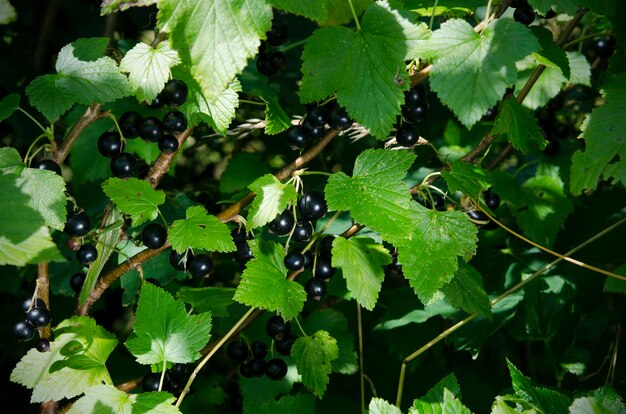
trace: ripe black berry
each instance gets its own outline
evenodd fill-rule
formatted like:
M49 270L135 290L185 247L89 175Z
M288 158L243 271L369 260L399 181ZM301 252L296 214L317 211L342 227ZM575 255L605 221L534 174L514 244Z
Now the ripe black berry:
M288 234L294 226L295 220L293 215L290 210L285 210L270 223L269 228L272 232L280 236L284 236Z
M608 58L612 56L614 52L615 48L615 38L606 38L602 37L604 38L599 38L593 42L593 48L596 54L600 57L604 58Z
M266 363L265 372L267 377L273 380L278 380L282 379L286 375L288 368L287 364L283 359L275 358L270 360Z
M29 311L31 308L38 307L44 307L45 309L46 305L45 302L40 298L36 298L33 306L33 302L31 297L29 297L22 302L22 309L25 313Z
M172 153L177 151L179 147L179 143L177 139L173 136L168 134L164 134L158 141L158 147L161 152L166 153Z
M412 107L420 104L426 100L428 92L424 84L420 83L413 87L410 91L404 92L405 101L404 106Z
M139 136L146 141L151 142L156 142L162 137L163 133L163 129L162 122L158 118L153 116L150 116L143 119L140 125L139 130Z
M497 209L500 205L501 201L500 197L495 193L491 191L491 188L483 193L485 203L489 209L493 210Z
M185 257L185 253L179 253L174 250L170 251L169 259L170 265L175 269L179 271L184 271L193 257L193 254L190 252L187 253L186 260Z
M70 279L70 286L76 293L80 292L84 283L86 275L83 273L74 273Z
M80 263L86 266L90 265L94 261L97 259L98 253L96 247L90 244L84 244L76 253L76 257L79 262Z
M279 71L286 68L287 66L287 59L285 55L281 52L279 51L275 51L269 54L269 59L272 65L273 66Z
M164 245L167 239L167 230L161 225L157 223L150 223L143 228L141 235L143 244L147 247L153 249L158 249Z
M473 223L480 226L488 224L489 220L489 219L482 211L478 210L471 210L467 212L468 216Z
M51 318L50 312L44 307L35 307L28 311L26 315L26 320L32 324L36 328L46 326L50 322Z
M120 178L126 178L131 177L136 174L137 164L137 160L135 156L129 153L124 153L124 152L111 159L110 166L111 171L114 176Z
M132 111L125 112L119 119L118 123L123 136L128 139L138 138L139 133L139 127L141 123L143 118L138 112Z
M313 233L313 227L311 221L302 220L298 220L295 227L292 237L294 241L301 242L305 242L309 241Z
M34 168L42 170L48 170L53 172L61 176L62 174L61 167L54 161L50 159L42 159L32 164L31 167Z
M254 376L251 369L249 361L245 361L240 364L239 369L240 374L245 378L251 378Z
M516 8L513 16L515 21L528 26L533 22L535 18L535 14L532 8L528 4L520 7Z
M279 70L279 68L275 66L269 54L265 53L259 53L256 60L256 67L259 73L265 76L269 77L275 75Z
M308 298L314 299L319 301L321 297L326 294L326 283L323 279L312 278L307 281L305 287L305 291L307 294Z
M187 98L188 94L188 88L184 81L177 79L173 79L168 81L165 85L163 90L159 94L160 97L166 105L177 106L184 104Z
M292 346L297 338L293 334L289 333L280 339L275 339L274 346L277 352L285 356L289 356L291 351Z
M250 248L248 244L246 243L241 243L237 245L237 250L235 253L235 259L241 266L245 266L246 263L254 257Z
M423 101L417 105L413 106L402 106L402 115L406 122L412 123L419 122L425 118L429 108L429 105L427 101Z
M170 134L174 134L182 132L187 128L187 120L185 116L182 112L178 111L171 111L164 115L162 122L162 126L164 131Z
M334 236L326 236L320 240L318 247L318 255L321 257L325 258L330 259L332 255L332 245L334 240Z
M190 261L188 266L188 270L192 276L197 277L204 277L208 275L212 267L212 260L208 255L204 254L200 254L193 257Z
M282 317L277 315L274 315L267 321L266 326L266 331L269 336L274 339L281 339L290 333L290 323L284 321Z
M311 221L317 220L323 217L328 212L327 204L324 197L324 194L318 191L309 191L301 197L298 203L298 208L300 213L304 219Z
M319 279L328 279L334 275L336 269L332 266L330 260L320 257L318 257L315 265L315 269L314 276Z
M150 373L145 375L142 381L142 387L144 392L149 392L158 391L161 377L161 373Z
M419 133L416 128L409 124L404 124L397 130L396 135L396 140L398 144L404 147L411 147L417 143L419 139Z
M545 16L541 16L546 19L550 19L556 16L557 15L556 11L555 11L551 8L546 12Z
M248 353L248 348L246 344L243 340L240 339L229 342L226 349L227 356L231 359L237 361L245 361L248 357L249 351Z
M144 102L147 107L153 109L159 109L159 108L163 107L164 103L160 95L158 95L150 102Z
M122 152L124 146L120 136L118 132L112 131L106 131L100 135L97 146L99 153L105 157L110 158L114 157Z
M262 359L266 356L268 352L268 348L266 343L258 340L253 342L250 345L251 352L254 358Z
M325 127L324 125L320 126L316 126L312 125L308 119L307 117L302 123L302 127L304 127L307 133L308 137L311 141L317 141L323 137L325 132Z
M247 239L247 233L244 227L237 227L230 232L231 236L232 237L235 244L237 244L246 243Z
M314 260L313 255L311 252L312 251L308 251L303 254L304 261L303 266L305 268L310 268L313 264Z
M291 271L296 271L301 269L304 265L304 255L298 252L294 251L287 254L284 259L284 264L287 269Z
M293 125L287 129L286 133L286 137L287 143L291 149L295 150L304 148L308 142L309 138L306 128L300 125Z
M35 349L36 349L40 352L48 352L50 349L50 342L48 339L44 338L40 338L35 345Z
M87 214L83 210L78 212L71 212L67 215L66 224L65 222L64 232L68 235L72 237L79 237L83 236L89 232L91 225L90 220Z
M482 119L485 121L493 121L496 119L498 112L498 106L496 105L486 110L488 111L484 114Z
M14 325L13 331L16 338L20 341L27 341L31 339L34 335L35 329L31 323L27 321L20 321Z
M336 106L331 109L329 114L327 122L331 128L341 131L346 130L352 126L353 120L349 116L345 108Z
M256 377L260 377L265 373L266 363L264 359L258 358L253 358L252 360L242 363L244 364L248 364L251 372L252 376Z
M326 106L316 106L312 108L307 112L306 118L312 126L322 127L326 124L326 120L328 109Z
M289 26L283 21L279 19L273 19L271 30L266 33L267 37L267 43L273 46L279 46L283 44L287 41L289 34Z

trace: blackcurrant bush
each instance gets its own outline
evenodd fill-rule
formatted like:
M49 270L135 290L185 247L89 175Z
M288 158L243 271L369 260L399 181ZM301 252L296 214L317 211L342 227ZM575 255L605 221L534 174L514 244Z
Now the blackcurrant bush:
M182 132L186 129L188 124L186 116L182 112L178 111L171 111L164 115L162 122L162 127L165 132L170 134L174 134Z
M318 191L308 191L300 199L298 203L298 209L303 218L310 221L314 221L320 219L326 214L328 210L326 201L324 197L324 194Z
M286 137L287 143L291 149L295 150L304 148L308 142L309 138L307 129L300 125L293 125L287 129L286 133Z
M139 136L143 139L148 142L156 142L162 137L163 133L163 129L162 122L158 118L153 116L150 116L143 119L140 125L139 130Z
M138 163L136 157L132 154L124 152L116 156L111 159L110 166L111 171L114 176L120 178L126 178L131 177L135 175Z
M161 377L161 373L149 373L144 376L142 380L142 387L144 392L151 392L158 391Z
M290 210L285 210L272 221L269 226L270 231L280 236L284 236L289 234L295 223L295 220L293 214Z
M513 16L515 21L528 26L528 25L532 24L536 16L534 10L528 5L516 8Z
M37 161L32 164L31 167L34 168L42 170L48 170L53 172L61 176L62 172L61 168L58 163L50 159L43 159L38 161Z
M46 352L50 351L50 341L45 338L41 338L36 342L35 346L35 350L36 349L40 352Z
M74 292L78 293L79 292L80 292L84 283L86 276L84 273L78 272L80 273L74 273L70 279L70 286Z
M306 119L312 126L321 127L325 125L327 121L326 121L328 110L327 106L316 106L307 111Z
M301 269L304 265L304 255L298 252L294 251L287 254L284 259L284 264L287 269L291 271L296 271Z
M493 210L497 209L500 205L501 204L501 200L498 194L495 193L489 189L483 193L485 203L489 209Z
M275 339L274 346L277 352L285 356L289 356L291 352L292 347L296 339L295 335L289 333L280 339Z
M266 331L269 336L274 339L280 339L284 337L289 334L291 330L289 322L285 322L281 316L274 315L267 321L266 326Z
M22 309L25 313L29 311L32 308L38 307L42 307L45 308L46 306L45 302L40 298L35 298L34 305L31 297L25 299L22 303Z
M256 67L259 73L265 76L269 77L275 75L280 69L274 65L272 60L269 54L265 53L259 53L256 60Z
M76 257L78 262L86 266L90 265L94 261L98 258L98 253L96 247L90 244L84 244L76 253Z
M268 348L266 343L262 341L256 340L258 341L253 341L250 345L250 349L254 358L262 359L266 356L268 352Z
M192 276L197 277L205 277L209 274L212 267L212 260L208 255L204 254L195 255L189 262L188 270Z
M143 119L143 118L138 112L132 111L125 112L119 119L118 122L121 131L124 138L131 139L139 137L139 127Z
M238 339L228 343L226 350L227 356L231 359L237 361L245 361L248 357L249 351L245 341L241 340L242 339Z
M99 153L105 157L110 158L114 157L122 152L124 146L120 136L118 132L112 131L106 131L100 135L98 141L97 146Z
M143 228L141 235L142 241L145 246L151 249L157 249L163 246L167 239L167 231L165 227L157 223L150 223Z
M187 99L188 95L188 88L185 82L181 80L177 79L170 79L165 85L163 89L159 94L161 98L166 105L175 106L179 106L185 103Z
M253 255L248 243L241 243L237 245L237 249L235 253L235 259L241 266L245 266L246 263L253 258Z
M43 307L35 307L28 311L26 315L26 320L32 324L35 328L42 327L48 325L51 319L50 313L47 308Z
M285 377L288 371L288 367L285 361L279 358L275 358L267 361L265 369L265 373L267 377L273 380L279 380Z
M309 241L313 233L313 226L311 222L306 220L298 220L295 227L292 237L294 241L299 242L305 242Z
M330 110L328 117L328 125L332 128L341 131L346 130L352 126L353 120L349 116L345 108L336 106Z
M27 341L31 339L34 335L35 329L31 323L27 321L20 321L14 325L13 331L16 338L20 341Z
M185 253L179 253L172 249L169 256L169 261L171 266L176 270L183 271L187 268L190 261L193 257L193 253L189 252L188 251L185 257Z
M429 105L427 101L424 101L419 104L415 106L402 106L402 116L407 122L412 123L419 122L425 118L429 108Z
M426 100L428 92L426 87L423 83L419 83L410 90L404 93L405 100L404 105L410 107L417 106Z
M273 46L279 46L283 44L287 41L289 34L289 26L283 21L279 19L275 19L272 21L272 25L271 30L266 33L267 37L267 43Z
M320 300L320 298L326 294L326 283L324 280L315 278L310 278L305 285L305 291L308 297L315 300Z
M83 236L89 232L91 225L90 220L87 214L83 211L79 211L77 212L70 212L67 216L66 222L64 228L64 232L68 235L72 237L79 237Z
M404 147L411 147L417 143L419 139L419 133L416 128L409 124L403 124L397 131L395 136L398 144Z
M170 154L176 152L179 147L179 143L175 136L168 134L164 134L158 141L158 147L161 152Z
M334 275L336 269L331 265L331 261L322 257L318 257L315 264L315 270L314 274L316 278L321 279L328 279Z

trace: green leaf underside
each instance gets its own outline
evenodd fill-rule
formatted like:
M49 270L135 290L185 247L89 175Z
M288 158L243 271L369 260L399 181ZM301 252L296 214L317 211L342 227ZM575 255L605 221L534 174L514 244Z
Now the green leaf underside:
M120 70L128 73L130 84L134 91L137 98L140 102L146 101L151 102L163 88L169 77L170 69L177 64L181 62L177 51L172 49L169 41L162 41L154 48L144 43L139 43L134 47L128 51L120 63Z
M103 191L117 206L120 211L131 216L132 222L132 226L137 226L147 221L151 221L157 218L158 214L158 206L165 202L165 193L161 190L155 190L147 181L134 178L123 179L117 178L111 178L102 184Z
M234 296L234 300L249 306L272 311L280 311L284 319L288 320L293 318L300 313L306 300L306 294L301 284L286 279L287 271L284 265L285 252L283 247L276 242L251 240L249 245L254 257L247 264L241 276L241 281Z
M402 414L400 409L394 405L381 398L376 397L371 400L368 406L369 414Z
M96 414L115 413L143 413L166 414L175 414L181 412L173 404L175 400L174 396L167 392L146 392L138 394L129 394L119 390L111 385L98 385L85 390L85 395L73 404L67 414L73 414L92 413Z
M304 414L315 414L315 400L313 396L309 394L296 394L294 395L284 395L278 400L270 400L255 408L255 413L260 414L293 413Z
M348 289L360 305L369 310L373 309L376 303L384 277L384 266L391 263L391 255L381 244L377 244L373 239L365 237L356 237L349 239L338 237L334 239L332 251L332 265L341 268L343 276L346 280Z
M20 99L20 95L14 93L3 97L0 101L0 121L2 121L9 117L19 106Z
M11 381L23 385L32 390L31 403L38 403L51 400L60 400L64 398L71 398L81 394L90 387L104 383L113 385L105 364L106 360L117 344L115 336L96 324L94 320L85 316L75 316L62 322L55 329L55 339L50 342L51 350L43 353L31 348L16 366L11 374Z
M492 133L497 135L501 134L505 134L513 147L524 153L528 153L532 146L537 146L541 149L545 148L546 142L541 129L534 115L526 108L521 105L514 99L506 99L500 106L498 115Z
M430 85L444 104L449 107L465 127L470 128L479 121L489 108L493 107L503 96L507 88L514 85L517 77L516 62L538 49L539 43L528 28L510 19L498 19L490 23L481 34L475 32L470 24L460 19L452 19L443 23L439 29L433 32L431 38L421 43L416 50L417 57L431 59L434 66L431 72Z
M210 338L211 322L211 313L203 313L196 315L188 315L183 303L175 299L166 291L149 283L143 282L137 308L135 324L133 328L134 334L125 344L128 349L136 358L140 364L157 364L162 367L165 362L180 363L188 363L193 362L201 356L199 352L208 342Z
M231 1L209 0L158 0L157 25L161 31L170 33L174 47L181 52L181 61L189 67L194 78L201 86L206 100L212 102L222 94L238 73L244 69L248 59L256 55L261 39L271 27L272 12L271 7L265 0L235 0Z
M290 204L294 203L297 199L297 193L294 187L291 183L282 183L271 174L267 174L258 179L247 187L256 194L256 195L250 206L246 226L248 230L263 226L270 222Z
M261 176L270 172L268 164L262 160L258 154L246 152L238 152L229 159L226 168L220 178L219 184L221 193L226 194L233 193L245 189L256 179Z
M449 190L453 193L457 191L478 201L483 191L488 190L490 183L486 172L481 166L456 160L452 164L450 171L442 171L441 173L447 184Z
M338 347L335 339L330 336L326 331L321 330L310 336L298 338L293 345L291 355L296 364L299 373L302 377L302 383L315 395L319 398L322 398L328 384L331 371L331 362L338 357Z
M403 181L407 171L415 159L415 155L408 151L398 151L378 149L369 149L362 152L356 159L352 178L341 172L332 175L329 179L325 188L325 196L329 210L343 211L349 210L354 220L384 235L401 238L408 236L411 224L410 213L411 198L406 185Z
M281 133L292 125L291 119L282 108L277 97L272 97L267 100L266 107L266 120L265 133L269 135L275 135Z
M236 248L227 225L221 222L214 215L208 215L206 209L202 206L193 206L186 209L186 219L182 219L174 221L169 232L168 238L174 250L180 253L184 252L190 248L207 250L208 251L229 252L237 250Z
M412 231L411 237L407 239L401 239L394 242L398 250L398 260L403 266L404 274L422 302L426 303L430 300L436 291L451 281L458 268L458 257L467 259L475 253L477 238L477 227L469 221L467 215L459 211L448 211L440 212L428 209L416 203L412 203L411 217L412 221L409 227Z
M404 70L404 62L415 43L426 35L427 30L425 24L414 25L390 7L386 1L378 1L367 9L361 19L361 31L354 31L345 27L334 26L316 30L307 43L304 50L302 70L303 76L300 94L302 101L306 103L325 99L336 91L337 101L346 108L351 117L370 130L371 134L379 139L385 139L391 130L404 99L403 92L409 88L408 76ZM360 76L352 76L356 72Z
M230 315L227 308L234 303L233 297L235 292L235 288L217 287L206 287L196 288L184 286L177 292L177 298L191 305L196 312L210 312L213 317L222 317Z
M448 301L454 306L462 309L470 314L475 312L488 318L492 316L490 301L483 285L482 277L474 267L460 260L458 269L452 281L443 287L442 290Z
M573 155L570 187L573 194L578 195L583 192L595 189L600 179L616 184L619 183L626 184L626 119L623 115L623 109L626 104L626 71L610 78L603 87L602 91L606 101L603 105L595 108L585 120L582 127L582 137L585 141L585 150L579 150Z

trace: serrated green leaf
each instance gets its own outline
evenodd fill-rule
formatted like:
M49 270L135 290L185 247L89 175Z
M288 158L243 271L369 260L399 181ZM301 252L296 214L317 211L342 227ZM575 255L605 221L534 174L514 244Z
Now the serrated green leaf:
M528 153L532 146L537 146L542 150L547 143L544 138L543 133L536 119L530 111L521 105L514 99L507 99L502 102L499 108L499 112L492 133L497 135L500 134L505 134L513 147L524 153Z
M217 287L208 287L196 288L184 286L177 291L177 298L191 305L196 312L210 312L213 317L222 317L230 315L227 308L234 303L233 297L235 292L235 288Z
M338 347L335 339L329 335L326 331L321 330L310 336L298 338L293 345L291 352L291 356L295 362L299 372L302 377L302 383L315 395L320 399L324 394L329 381L329 376L331 372L331 362L338 357Z
M409 414L440 414L444 411L445 401L445 391L455 396L460 397L460 387L454 374L450 374L441 380L422 397L415 399L413 405L409 410Z
M60 231L64 228L67 214L66 209L67 198L64 192L66 188L65 182L63 178L53 172L30 168L25 168L17 180L17 184L23 193L31 197L27 205L39 212L44 219L45 225Z
M573 414L613 414L619 411L614 411L602 406L596 398L592 397L579 397L574 400L568 410L568 413Z
M256 194L256 195L250 206L246 226L248 230L263 226L270 222L279 214L284 211L287 206L297 201L297 193L293 184L289 183L283 184L270 173L261 177L247 187Z
M354 31L345 27L334 26L316 30L307 42L303 52L302 81L300 93L303 102L312 102L325 99L336 91L338 103L345 107L352 118L370 130L371 134L381 140L386 138L391 130L404 100L403 92L409 88L408 76L404 70L404 62L413 46L428 33L424 23L417 25L412 23L390 7L387 1L380 0L368 8L361 19L361 31ZM359 76L352 75L359 72Z
M442 414L472 414L471 410L462 404L461 401L454 396L453 393L446 389L444 389L444 402Z
M459 211L439 211L428 209L416 203L412 203L412 209L411 214L412 222L408 227L413 231L410 238L393 241L398 249L398 260L403 266L403 272L421 301L425 303L429 301L436 291L451 281L458 268L458 261L459 257L467 259L475 253L477 238L477 227L470 222L466 214Z
M611 386L606 385L593 391L590 395L594 398L599 401L602 407L607 408L613 413L622 411L626 408L624 402L621 397Z
M329 179L325 188L325 197L329 210L349 210L353 219L384 235L389 235L401 238L407 236L411 227L410 212L411 198L406 185L402 180L415 159L415 155L408 151L398 151L378 149L368 149L360 154L356 160L352 178L341 172L332 175Z
M507 358L507 363L511 377L512 385L516 395L524 399L540 412L560 414L561 413L567 413L571 400L566 396L556 391L545 388L534 387L529 378L525 377Z
M49 121L53 121L66 112L75 102L71 92L57 86L57 75L48 74L37 77L27 86L26 91L30 103L44 115Z
M433 32L432 36L418 47L416 53L418 57L431 59L433 66L430 77L430 86L437 94L442 103L449 107L465 127L470 128L480 120L489 108L493 107L504 94L506 89L515 83L517 76L515 63L539 48L539 43L528 28L510 19L498 19L490 23L480 34L474 31L472 26L464 20L452 19L443 23L439 29Z
M116 12L117 11L123 11L128 9L132 7L143 7L152 5L157 3L157 0L103 0L101 4L101 15L104 15Z
M626 294L626 281L622 280L616 278L608 277L605 282L604 289L605 292L620 293ZM616 273L622 275L626 275L626 264L619 267L615 272Z
M278 9L284 10L291 13L305 17L317 22L322 22L327 19L329 8L336 5L337 0L323 0L314 2L307 0L271 0L272 6Z
M293 384L292 380L286 378L281 381L270 380L266 375L259 378L246 378L240 375L239 381L241 392L243 399L243 414L254 413L257 408L267 402L273 401L282 394L288 393L292 388ZM288 370L287 376L293 375L295 367ZM297 376L297 371L295 374Z
M262 161L258 154L246 152L237 152L229 159L226 167L219 180L220 192L224 194L228 194L237 192L246 188L256 179L261 176L270 172L268 164Z
M163 88L170 75L170 69L181 61L176 50L172 49L169 41L162 41L154 48L144 43L139 43L129 50L121 61L119 68L122 72L128 72L130 84L137 98L141 102L145 101L151 102Z
M129 394L111 385L97 385L93 387L85 390L85 395L74 403L67 414L73 414L92 413L96 414L115 413L143 413L166 414L175 414L181 412L173 404L176 398L167 392L146 392L138 394Z
M585 2L578 0L529 0L528 3L541 14L544 15L549 11L552 6L554 11L563 12L568 14L574 16L578 10Z
M11 94L6 96L0 100L0 121L2 121L9 117L19 106L20 98L20 94Z
M164 203L165 199L165 193L161 190L155 190L147 181L134 178L122 179L114 177L104 182L102 186L104 192L118 208L122 212L131 216L132 222L132 226L136 226L145 222L156 219L158 215L158 206Z
M233 241L227 226L212 215L208 215L206 209L201 206L193 206L186 209L186 219L177 220L173 223L168 236L170 242L173 248L181 254L190 248L196 248L210 251L227 252L235 251L236 247Z
M274 311L280 311L285 320L291 319L300 313L306 300L306 294L303 287L298 283L286 279L287 271L284 265L285 249L279 244L274 242L251 240L249 245L254 257L247 264L242 274L240 283L234 296L234 300L249 306Z
M332 250L332 265L341 268L343 276L346 280L348 289L360 305L369 310L374 309L384 277L384 266L391 263L391 254L380 244L376 243L373 239L365 237L356 237L349 239L338 237L334 239Z
M17 19L17 14L15 9L8 0L0 0L0 24L9 24Z
M540 45L540 49L537 51L532 53L531 55L537 62L546 66L561 69L562 74L567 78L570 78L571 74L569 61L565 51L554 43L552 32L544 27L536 26L532 26L530 29L539 41Z
M306 414L315 414L315 400L313 396L309 394L297 394L295 395L286 395L277 400L271 400L255 408L255 413L260 414L293 413Z
M359 16L372 4L374 3L374 0L353 0L350 2L340 0L336 0L328 9L328 17L323 21L318 22L320 26L326 26L341 25L349 23L353 20L353 14L350 5L351 4L354 9L355 14Z
M136 315L136 321L133 327L134 334L125 344L128 349L136 358L140 364L156 364L163 368L164 362L181 363L188 363L193 362L202 356L199 352L208 342L210 338L211 322L211 313L203 313L196 315L188 315L182 302L173 298L168 292L145 281L141 288Z
M117 344L115 336L96 324L94 320L85 316L75 316L62 322L54 329L55 339L50 342L50 351L41 353L32 347L16 366L11 374L11 381L25 386L33 390L30 402L37 403L52 400L60 400L64 398L71 398L81 394L90 387L101 384L112 384L111 378L105 365L106 360ZM80 369L71 368L68 364L57 370L52 370L53 364L77 357L81 357L91 362L88 368ZM77 344L76 351L73 355L67 356L62 355L62 349L72 343Z
M25 167L22 163L21 157L19 153L15 148L11 147L4 147L0 149L0 174L20 174Z
M266 105L266 124L264 132L269 135L277 135L291 126L291 118L285 113L276 97L267 98Z
M599 179L608 180L615 184L620 182L626 185L626 143L623 133L626 128L626 117L622 116L622 109L626 103L626 71L610 78L602 89L607 103L595 108L585 120L582 127L582 136L585 141L585 149L577 151L572 157L572 163L570 187L572 194L578 195L585 191L595 189Z
M462 309L470 314L475 312L484 316L490 319L492 315L490 301L483 285L482 277L478 271L470 265L460 260L458 269L452 281L443 287L442 290L448 301L454 306Z
M441 173L447 184L450 191L454 193L458 191L465 195L474 199L478 200L483 192L489 188L490 182L484 169L478 165L457 160L452 163L450 171L442 171Z
M401 410L396 406L391 404L384 399L375 397L370 402L368 406L369 414L402 414Z
M158 0L159 12L156 25L164 32L169 32L174 46L177 50L186 52L181 56L183 63L189 67L194 78L201 86L207 102L213 102L245 67L248 59L256 55L261 39L271 27L272 13L271 6L264 0L237 0L225 2L218 0Z

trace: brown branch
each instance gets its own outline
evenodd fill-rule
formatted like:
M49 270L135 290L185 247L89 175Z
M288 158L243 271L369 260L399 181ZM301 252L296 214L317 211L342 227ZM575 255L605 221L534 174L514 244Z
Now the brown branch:
M176 136L179 144L178 148L175 152L169 153L161 152L157 159L152 165L145 178L152 186L155 189L162 177L166 174L169 169L171 164L176 157L178 153L182 148L184 143L191 133L193 129L189 128Z
M59 148L54 151L53 156L53 160L61 165L68 155L75 141L85 129L88 125L97 120L108 116L108 111L102 111L102 104L92 104L87 108L85 112L73 126L67 134Z
M38 263L37 284L37 296L44 301L49 311L50 309L50 301L49 294L50 290L49 277L49 271L48 262L44 262L39 264ZM39 336L42 338L49 339L51 336L51 331L50 324L46 325L46 326L39 328Z

